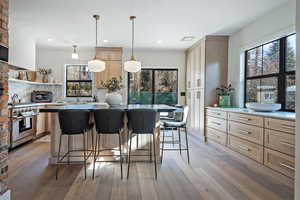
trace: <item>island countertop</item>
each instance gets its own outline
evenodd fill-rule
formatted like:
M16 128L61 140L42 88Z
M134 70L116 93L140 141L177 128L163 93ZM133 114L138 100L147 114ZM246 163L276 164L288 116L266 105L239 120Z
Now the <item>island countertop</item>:
M45 108L41 108L40 111L41 112L57 112L61 110L65 110L80 109L89 110L91 111L99 109L121 109L125 110L132 109L154 109L158 111L159 112L171 112L177 109L176 108L176 107L160 104L149 105L145 105L133 104L127 105L113 106L111 107L107 105L101 104L69 104L69 105L49 106Z
M267 117L283 119L290 120L295 120L296 118L296 114L293 112L285 112L281 111L271 112L257 112L250 109L244 108L230 108L212 107L206 107L207 109L211 109L223 111L230 112L235 112L244 114L257 115Z

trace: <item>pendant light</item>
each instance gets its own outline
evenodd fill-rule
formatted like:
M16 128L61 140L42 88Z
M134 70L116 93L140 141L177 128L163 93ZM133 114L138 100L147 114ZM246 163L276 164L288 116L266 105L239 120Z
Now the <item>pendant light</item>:
M125 62L124 65L124 70L128 72L137 72L141 70L141 62L137 61L134 56L134 20L137 18L134 16L130 16L130 20L132 21L132 43L131 52L131 56L130 60Z
M96 54L94 58L94 59L88 62L88 67L89 71L94 72L101 72L105 70L105 62L101 60L96 58ZM95 18L96 24L96 48L98 44L98 21L100 18L100 16L98 15L93 15L94 20Z
M72 59L77 59L75 60L79 59L79 56L77 52L77 45L76 45L71 46L73 47Z

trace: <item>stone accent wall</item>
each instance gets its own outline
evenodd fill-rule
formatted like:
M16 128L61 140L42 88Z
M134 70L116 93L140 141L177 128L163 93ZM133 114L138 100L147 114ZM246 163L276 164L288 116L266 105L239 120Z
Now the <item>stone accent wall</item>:
M7 191L7 187L6 180L7 182L8 160L8 151L9 131L8 100L9 97L8 92L8 65L4 64L0 64L0 83L2 88L4 89L1 96L0 97L0 109L1 107L0 114L0 195Z

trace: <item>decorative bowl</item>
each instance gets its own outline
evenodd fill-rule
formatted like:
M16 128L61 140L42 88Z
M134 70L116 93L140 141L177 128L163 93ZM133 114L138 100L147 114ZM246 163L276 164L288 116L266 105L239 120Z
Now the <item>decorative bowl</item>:
M281 109L281 104L265 103L246 103L246 107L252 110L260 112L273 112L277 111Z

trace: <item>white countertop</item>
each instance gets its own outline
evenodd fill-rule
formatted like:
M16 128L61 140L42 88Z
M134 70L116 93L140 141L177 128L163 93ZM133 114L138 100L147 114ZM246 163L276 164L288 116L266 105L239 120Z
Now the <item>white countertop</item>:
M244 108L230 108L212 107L207 107L208 109L221 110L219 111L235 112L245 114L259 115L262 116L276 118L291 120L295 120L296 118L296 113L294 112L285 112L281 111L271 112L257 112L250 109Z

